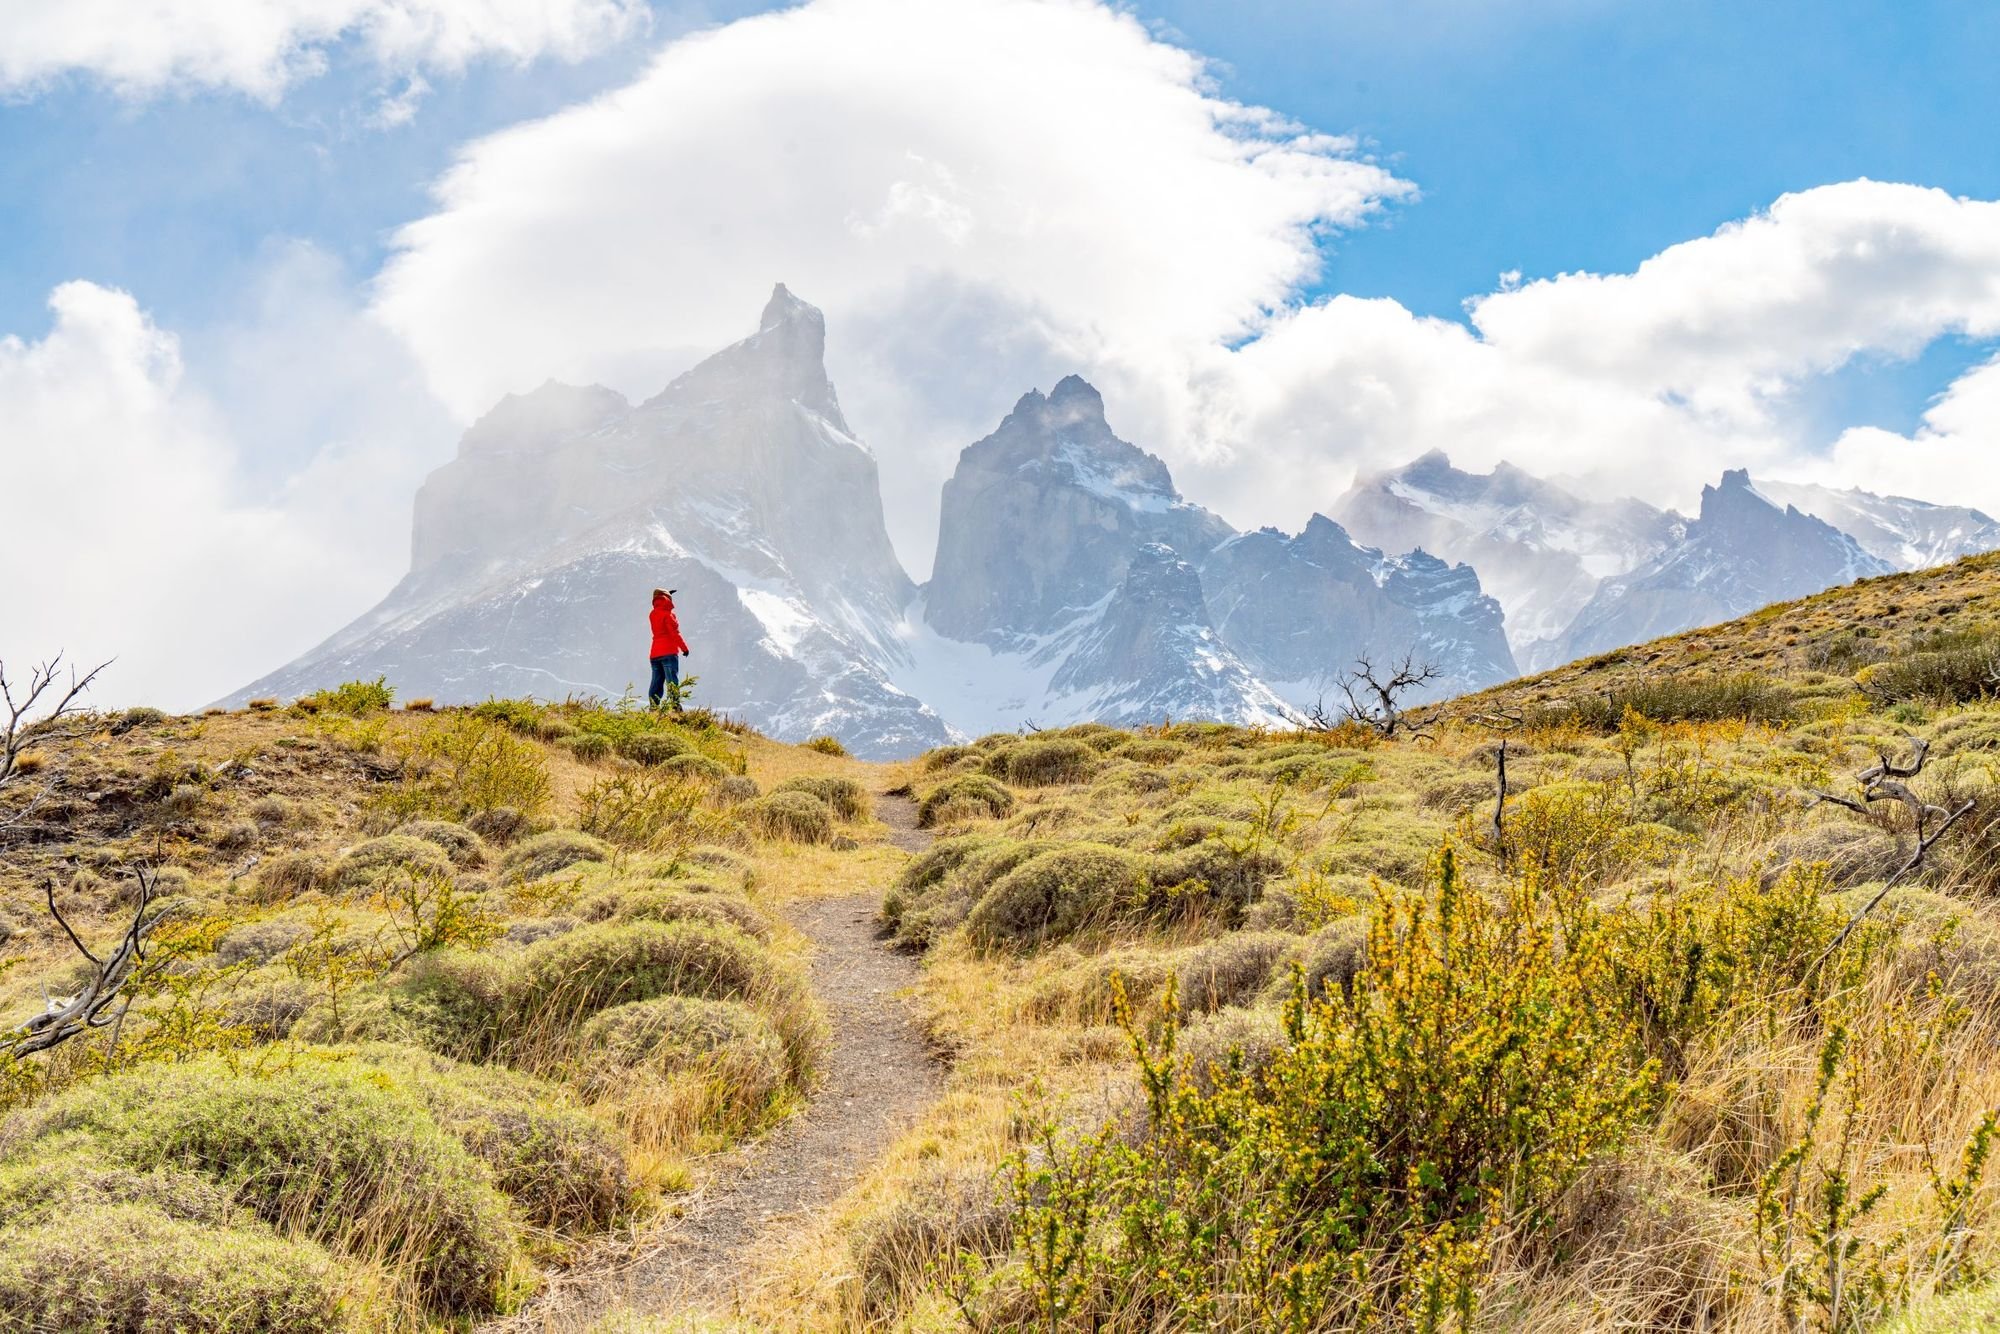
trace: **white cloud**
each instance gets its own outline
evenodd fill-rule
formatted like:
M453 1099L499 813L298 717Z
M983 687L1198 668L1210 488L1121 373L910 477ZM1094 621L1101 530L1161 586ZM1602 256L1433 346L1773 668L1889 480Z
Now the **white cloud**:
M1880 492L1973 503L2000 513L2000 486L1995 485L1995 474L2000 471L2000 353L1993 358L1965 372L1928 408L1918 429L1908 437L1874 427L1849 429L1836 441L1825 473L1845 483Z
M1241 523L1299 523L1363 471L1439 446L1472 467L1499 462L1580 476L1590 488L1685 504L1724 467L1827 472L1826 442L1802 439L1797 389L1860 355L1906 357L1942 334L2000 335L2000 206L1912 186L1855 181L1784 196L1763 213L1664 251L1625 274L1502 275L1495 290L1468 302L1468 323L1421 319L1393 301L1340 297L1303 307L1327 229L1352 226L1412 190L1353 148L1218 96L1199 57L1153 39L1130 17L1078 0L821 0L671 43L631 87L470 145L438 188L438 210L404 229L378 287L378 310L408 339L439 393L464 417L551 375L648 395L693 356L742 336L770 281L781 279L829 312L831 366L852 420L883 456L887 509L898 547L921 573L934 537L936 491L960 447L987 431L1021 391L1079 369L1105 388L1115 427L1168 457L1189 492ZM2000 493L2000 463L1980 463L1981 485Z
M352 40L383 70L404 75L422 69L455 73L476 59L495 58L526 63L541 57L579 60L643 28L648 14L644 0L249 0L10 0L0 7L0 91L31 89L68 74L96 77L124 95L141 96L180 86L228 89L273 102L294 82L324 72L330 47Z
M1472 327L1415 317L1392 301L1334 300L1275 316L1249 344L1198 355L1188 400L1175 410L1193 433L1183 441L1201 488L1236 513L1295 524L1360 471L1389 466L1434 447L1475 468L1508 460L1534 471L1575 475L1596 491L1685 504L1726 466L1816 477L1841 484L1881 485L1900 473L1883 433L1859 433L1833 451L1802 432L1797 390L1860 356L1909 357L1940 336L2000 337L2000 203L1955 198L1939 190L1859 180L1783 196L1762 214L1668 249L1626 274L1575 273L1500 289L1468 303ZM1931 495L2000 505L2000 453L1980 445L1971 385L1962 380L1936 409L1918 444L1895 458L1955 458L1954 481L1940 468Z
M92 698L191 708L294 656L370 605L405 568L410 495L450 424L395 368L401 349L336 294L325 257L293 246L275 257L261 289L266 305L207 347L203 370L220 383L254 383L265 397L225 406L188 371L182 340L155 325L130 294L83 281L64 283L49 297L54 326L40 339L0 338L0 421L4 421L9 485L34 502L9 507L7 612L0 620L0 657L17 664L64 649L77 660L117 659Z
M442 396L465 417L550 376L650 395L692 356L748 334L771 283L780 279L829 313L832 369L850 417L883 455L898 543L924 565L939 485L959 447L984 431L1030 385L1122 357L1157 368L1257 329L1266 312L1317 275L1324 229L1354 224L1410 188L1336 140L1218 97L1198 56L1152 39L1134 18L1079 0L819 0L670 43L631 87L472 144L438 188L438 212L405 228L379 286L378 309L408 338Z

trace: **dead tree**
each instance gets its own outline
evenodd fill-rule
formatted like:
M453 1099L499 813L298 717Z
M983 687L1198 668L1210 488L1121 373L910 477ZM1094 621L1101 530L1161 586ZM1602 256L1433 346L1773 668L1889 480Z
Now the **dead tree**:
M95 976L74 996L45 998L45 1010L0 1039L0 1050L17 1059L52 1048L87 1031L108 1026L124 1014L107 1014L145 958L145 939L173 908L156 908L157 879L143 867L134 871L139 900L131 921L114 949L103 959L89 949L61 913L56 901L53 880L44 887L49 911L77 951L95 968Z
M55 792L58 774L23 763L31 745L47 745L74 739L88 729L76 724L83 711L79 701L108 662L80 674L71 666L65 682L59 679L64 673L61 653L47 662L34 666L25 685L8 680L4 662L0 662L0 796L20 786L32 790L27 802L9 811L0 811L0 833L24 822ZM44 775L37 780L32 779L38 771Z
M1434 663L1418 663L1413 654L1406 654L1399 662L1391 664L1384 673L1367 657L1358 658L1355 668L1334 680L1345 701L1338 708L1338 718L1330 714L1323 697L1308 712L1304 725L1314 730L1326 731L1343 723L1358 724L1368 727L1387 740L1401 733L1422 736L1430 719L1414 717L1404 705L1406 693L1436 680L1442 673Z
M1508 850L1505 838L1505 802L1507 794L1507 777L1506 773L1507 739L1503 737L1496 753L1496 797L1491 822L1499 864L1504 873L1508 863Z
M1926 761L1929 742L1912 737L1910 757L1900 764L1878 750L1878 762L1855 775L1862 788L1859 799L1819 790L1813 793L1815 805L1825 801L1865 815L1874 802L1889 800L1901 803L1911 812L1916 840L1907 859L1860 909L1853 914L1808 969L1808 974L1816 971L1886 897L1893 888L1921 869L1931 848L1976 805L1970 798L1951 811L1923 800L1903 781L1920 775Z

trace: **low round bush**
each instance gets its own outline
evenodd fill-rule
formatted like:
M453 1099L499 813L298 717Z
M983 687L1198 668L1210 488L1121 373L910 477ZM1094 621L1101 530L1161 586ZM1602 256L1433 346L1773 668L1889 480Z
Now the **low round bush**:
M923 755L922 766L925 773L935 773L951 767L968 758L980 757L983 753L974 746L953 745L936 748Z
M1217 917L1222 925L1232 926L1240 921L1245 907L1260 894L1266 883L1286 869L1282 858L1267 849L1236 851L1220 841L1211 840L1155 858L1148 875L1156 891L1148 907L1156 916L1184 918L1202 916Z
M344 889L360 889L404 873L428 876L449 877L453 870L452 862L443 850L432 842L402 834L391 834L362 842L351 849L336 863L333 873L335 884Z
M1331 994L1351 994L1355 981L1366 965L1369 929L1367 917L1353 916L1330 923L1308 938L1301 963L1306 994L1311 1001L1325 999ZM1286 972L1279 972L1271 984L1273 991L1289 992L1291 982Z
M919 803L918 824L920 828L931 828L955 818L980 817L1000 818L1010 814L1017 804L1014 796L1001 783L984 774L963 774L941 783L926 793Z
M594 1066L593 1082L608 1088L637 1070L664 1075L702 1072L730 1085L733 1101L748 1112L765 1106L782 1086L788 1069L784 1047L770 1021L740 1002L677 996L667 996L615 1006L594 1017L582 1032L586 1063Z
M1205 1013L1250 1003L1266 986L1281 962L1297 943L1296 938L1277 932L1234 932L1192 949L1182 959L1177 970L1179 998L1190 1012Z
M1088 927L1110 923L1145 898L1149 891L1146 860L1123 849L1077 842L1034 855L1000 878L979 900L966 922L973 941L987 948L1025 948L1069 937Z
M463 868L476 867L484 862L484 844L478 835L464 825L452 821L434 820L418 820L405 823L396 830L396 834L422 839L439 847L455 865Z
M1097 752L1086 742L1073 739L1054 738L1026 740L1012 746L993 758L992 764L1002 769L1007 780L1022 786L1043 786L1086 781L1095 771L1098 761Z
M832 835L833 812L822 800L808 793L794 790L776 792L742 804L740 810L746 825L756 833L767 838L799 843L818 844L828 842Z
M581 862L607 862L613 854L610 846L601 840L576 830L554 830L528 839L511 849L502 859L499 869L503 877L532 881L555 874Z
M206 1058L178 1065L149 1067L87 1083L8 1122L7 1147L81 1133L108 1157L142 1168L168 1166L202 1175L230 1187L239 1201L269 1223L281 1224L327 1246L379 1247L386 1262L409 1275L431 1309L445 1313L489 1311L512 1256L514 1227L505 1201L480 1165L410 1097L387 1087L367 1070L311 1061L260 1074L232 1071L222 1060Z
M656 766L674 758L691 752L694 748L688 740L674 733L673 732L638 732L620 739L616 745L619 754L642 765Z
M869 796L861 784L850 778L837 776L799 776L781 782L773 789L774 793L796 791L812 795L827 805L840 820L857 821L867 818L871 809Z
M513 1199L530 1224L569 1233L595 1232L610 1226L624 1210L631 1189L622 1140L603 1123L572 1105L560 1087L522 1073L497 1067L459 1063L444 1057L385 1044L360 1051L361 1062L389 1074L422 1102L436 1122L489 1168L499 1189Z
M688 781L708 783L719 782L728 774L722 763L709 756L691 752L675 756L661 763L658 767L663 774Z
M722 893L697 893L665 885L640 883L605 890L578 904L578 912L588 921L685 921L706 922L739 930L760 941L768 941L771 932L768 921L745 901Z
M214 1227L178 1219L142 1203L90 1205L66 1212L58 1225L0 1230L0 1327L42 1331L117 1331L121 1334L332 1334L350 1329L331 1282L332 1266L325 1250L307 1240L282 1238L250 1221L242 1227Z
M885 895L882 914L900 944L924 949L966 920L976 904L996 880L1044 849L1042 845L985 833L942 839L907 865L896 886Z
M487 954L455 949L422 952L407 962L396 976L344 1001L339 1010L324 1006L310 1013L297 1035L320 1042L361 1042L386 1041L411 1044L443 1055L465 1059L482 1059L493 1051L500 1037L500 1024L512 983L512 969L506 961Z
M610 756L614 748L611 739L599 733L580 732L560 738L557 744L571 753L581 762L598 762Z
M286 953L292 946L311 933L304 923L281 919L241 923L228 929L217 943L214 953L218 965L227 966L248 962L258 964L267 963Z
M670 994L742 1000L769 988L775 980L774 962L755 941L736 930L699 922L641 922L594 925L532 946L523 952L507 1001L517 1023L575 1024L612 1005Z
M757 798L761 794L761 790L755 780L745 775L730 774L723 777L717 784L715 795L718 800L730 804L736 804Z
M259 871L254 884L256 901L263 903L285 902L306 894L327 888L332 882L332 869L326 858L314 852L296 852L278 856L267 862Z

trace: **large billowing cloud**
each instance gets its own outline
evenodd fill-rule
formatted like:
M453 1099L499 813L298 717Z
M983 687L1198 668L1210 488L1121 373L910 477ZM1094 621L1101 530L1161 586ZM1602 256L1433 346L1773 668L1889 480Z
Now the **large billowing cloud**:
M451 423L412 380L399 346L340 296L325 257L296 247L273 256L262 284L269 304L216 338L204 361L217 381L257 383L268 398L222 406L189 372L181 339L155 325L130 294L79 280L51 294L52 327L40 338L0 337L0 399L10 492L31 500L9 506L0 656L15 669L60 650L84 662L116 657L94 697L100 701L197 706L298 654L377 600L406 564L410 495Z
M696 354L743 335L770 282L781 279L829 312L832 368L855 426L882 453L891 529L920 574L932 544L937 489L959 447L988 430L1019 393L1075 368L1105 388L1116 427L1169 457L1191 493L1243 523L1299 523L1363 471L1439 447L1475 467L1500 461L1581 476L1589 486L1683 504L1724 466L1857 481L1856 449L1800 436L1799 386L1858 357L1906 357L1943 334L2000 334L2000 206L1909 186L1851 181L1780 198L1764 213L1664 251L1628 274L1568 274L1475 296L1465 323L1418 318L1393 301L1339 297L1305 305L1324 241L1412 189L1343 143L1220 98L1198 57L1153 39L1129 16L1070 0L818 0L670 44L630 88L471 145L439 187L436 212L404 230L378 288L378 309L409 341L440 394L463 416L552 375L648 395ZM2000 506L2000 461L1979 463L1976 486Z
M1200 482L1236 511L1271 513L1285 477L1320 504L1354 473L1441 447L1464 465L1484 467L1505 459L1533 470L1578 476L1598 490L1682 503L1726 466L1908 492L1916 478L1936 479L1929 495L2000 508L2000 454L1975 443L2000 437L1988 415L1981 435L1977 371L1953 386L1915 439L1854 432L1836 450L1802 433L1800 387L1861 357L1908 357L1941 336L2000 337L2000 203L1955 198L1938 190L1857 180L1781 197L1765 213L1663 251L1628 274L1569 274L1495 292L1468 303L1471 326L1416 318L1393 302L1339 298L1272 317L1257 338L1235 350L1210 349L1177 415ZM1304 498L1275 510L1287 522L1299 519Z
M634 84L599 100L474 143L438 188L439 211L405 229L379 287L379 310L407 337L445 399L466 416L552 375L650 395L695 354L747 335L774 280L827 309L834 376L852 421L884 452L890 511L905 550L923 557L942 476L957 448L990 428L1023 390L1125 356L1146 364L1243 337L1318 272L1321 234L1356 222L1409 187L1341 142L1219 97L1198 57L1151 38L1133 17L1070 0L819 0L671 43Z
M143 0L12 0L0 5L0 91L27 89L72 73L93 77L130 96L176 87L225 88L273 101L293 82L323 70L330 46L352 39L386 72L458 71L477 58L497 58L525 62L542 57L579 60L643 26L648 13L642 0Z

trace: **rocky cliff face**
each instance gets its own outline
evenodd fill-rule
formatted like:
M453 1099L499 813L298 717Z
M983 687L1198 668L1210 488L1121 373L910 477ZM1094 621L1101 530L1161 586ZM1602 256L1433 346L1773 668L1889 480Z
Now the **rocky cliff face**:
M1163 462L1112 433L1096 390L1072 375L1046 396L1031 391L993 434L967 448L944 492L936 569L925 598L922 621L934 639L916 652L925 684L904 683L954 717L978 712L984 727L1111 718L1214 717L1251 722L1276 721L1313 705L1362 656L1435 660L1443 672L1437 692L1488 684L1514 675L1499 605L1480 593L1477 575L1418 552L1394 558L1355 543L1339 526L1319 516L1296 538L1270 530L1240 536L1218 517L1181 499ZM980 644L989 654L975 663L949 642Z
M703 362L637 408L610 390L552 385L506 400L468 431L454 460L427 480L418 496L411 573L380 606L301 660L239 692L289 694L344 679L385 674L405 692L458 701L497 695L619 694L645 677L647 594L654 585L678 587L699 701L746 716L783 738L833 731L865 753L904 753L950 735L936 714L889 683L900 647L895 628L914 591L886 538L875 459L850 433L823 368L824 318L780 285L765 308L756 334Z
M1864 551L1852 537L1792 506L1778 506L1756 489L1744 470L1725 471L1720 484L1704 488L1700 513L1682 539L1633 572L1605 580L1559 641L1560 662L1730 619L1770 603L1796 598L1859 578L1886 573L1891 566Z
M992 434L966 448L943 491L937 552L926 608L929 624L944 636L1004 646L1045 634L1084 613L1122 583L1135 552L1152 542L1186 556L1198 555L1229 535L1229 527L1213 515L1181 500L1162 461L1117 437L1107 424L1101 395L1081 378L1070 375L1047 394L1027 392Z
M1683 536L1686 520L1635 500L1591 502L1504 462L1486 475L1457 470L1442 452L1433 451L1397 469L1362 478L1335 503L1333 513L1363 542L1399 548L1410 543L1478 570L1482 587L1505 607L1511 649L1525 670L1538 670L1560 661L1558 640L1606 577L1630 572Z
M1809 484L1759 481L1754 487L1775 504L1789 506L1817 518L1849 535L1870 555L1899 570L1915 570L1949 563L1965 556L2000 549L2000 523L1975 508L1934 504L1899 496L1879 496L1859 490L1831 488Z

